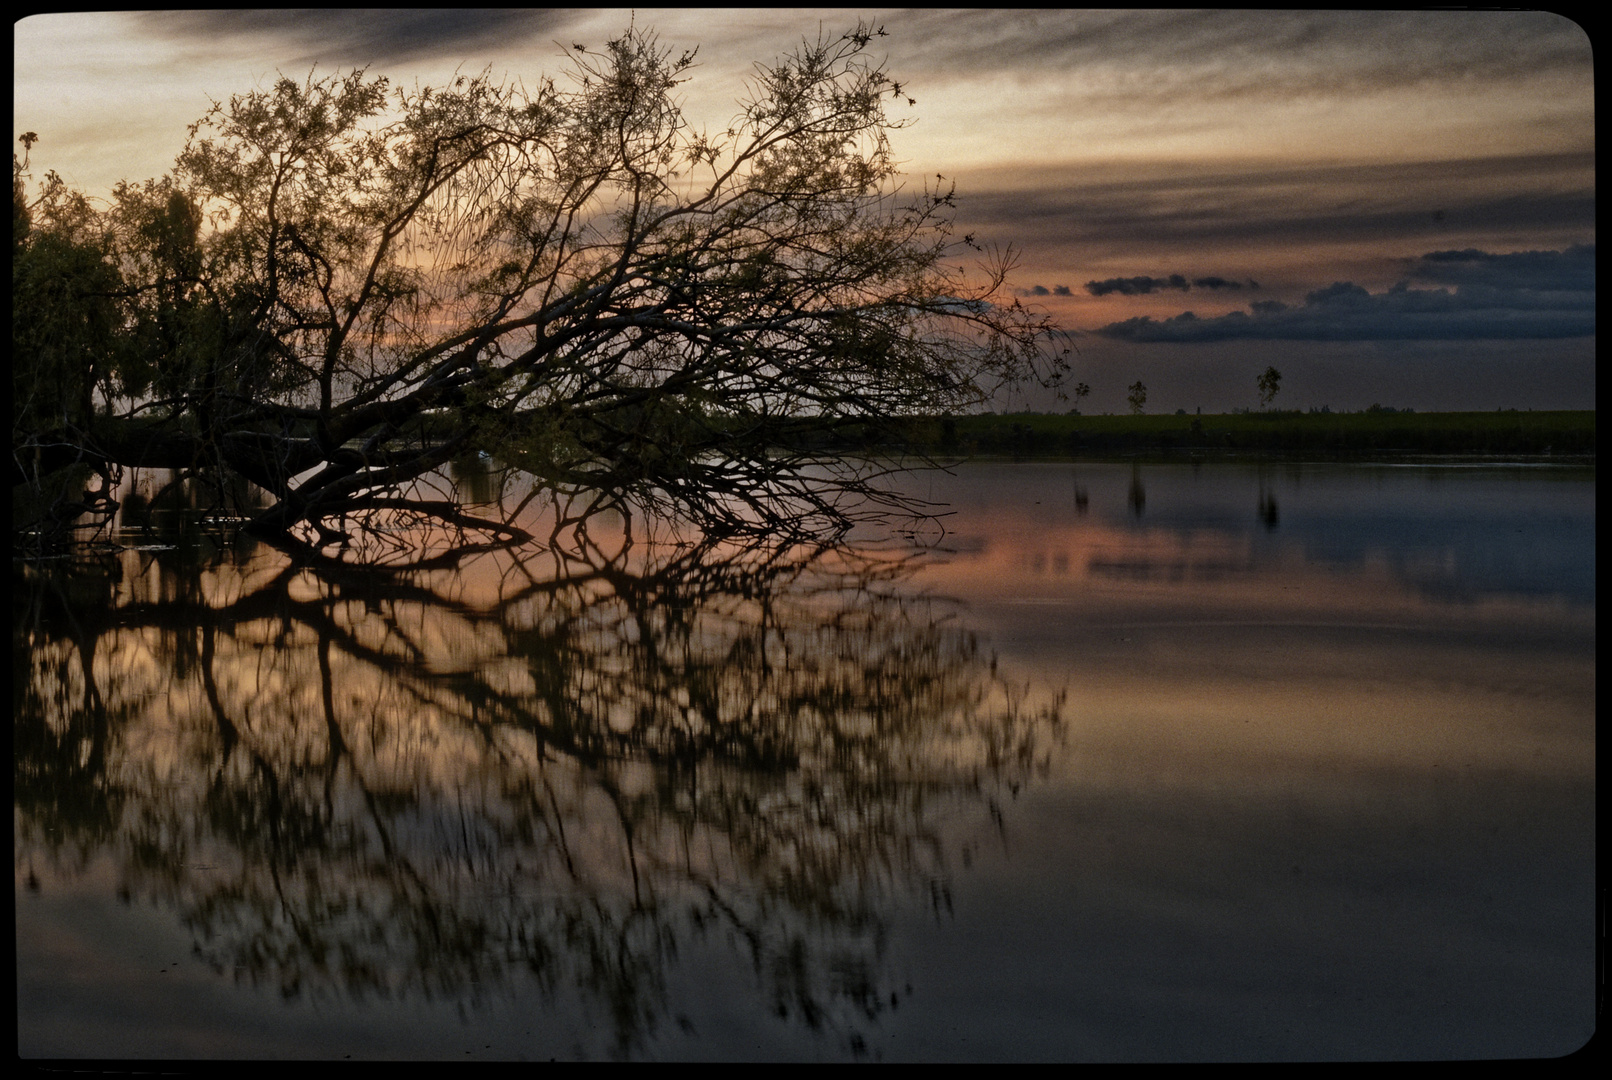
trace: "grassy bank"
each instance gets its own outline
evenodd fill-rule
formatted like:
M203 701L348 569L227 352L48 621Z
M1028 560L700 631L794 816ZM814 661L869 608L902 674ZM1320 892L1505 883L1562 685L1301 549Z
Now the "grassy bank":
M1595 455L1595 411L1569 411L1416 413L1408 412L1310 413L1274 411L1242 414L1086 416L1050 414L981 415L928 418L912 422L905 450L942 455L1037 458L1109 455L1240 452L1350 456L1364 454L1403 453L1506 455L1520 454Z
M810 451L912 453L944 458L1054 459L1084 457L1264 455L1338 457L1406 454L1507 456L1518 455L1595 456L1595 411L1415 412L1306 413L1274 411L1207 415L1080 415L1023 413L926 417L869 426L847 421L833 427L797 420L768 434L758 430L753 420L740 426L741 441L751 445L758 439ZM709 442L719 421L707 420L686 432L661 431L655 438L676 445ZM425 439L448 438L457 431L457 420L447 415L422 418ZM612 417L622 430L637 430L633 416Z

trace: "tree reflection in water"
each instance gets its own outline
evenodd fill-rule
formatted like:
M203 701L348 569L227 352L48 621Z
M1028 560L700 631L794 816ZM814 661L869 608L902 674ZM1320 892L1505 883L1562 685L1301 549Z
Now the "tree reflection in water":
M613 1054L632 1055L670 1018L666 979L682 944L728 941L770 1011L860 1051L868 1025L900 999L882 959L892 904L918 895L945 904L949 867L941 826L959 804L988 808L1039 770L1061 730L1061 697L1032 707L943 603L904 589L913 559L831 546L733 549L713 542L608 551L581 530L538 556L484 555L463 570L393 571L299 564L268 550L236 547L198 563L194 548L14 569L17 865L51 864L70 874L104 852L119 866L120 893L176 909L214 970L298 996L450 998L469 1005L530 982L608 1016ZM499 586L479 603L469 581L495 564Z

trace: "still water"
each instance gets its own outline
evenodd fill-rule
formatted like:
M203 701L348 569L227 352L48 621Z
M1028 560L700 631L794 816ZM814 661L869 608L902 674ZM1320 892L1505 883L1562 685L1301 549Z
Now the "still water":
M102 561L14 563L15 873L19 1055L28 1058L1195 1060L1533 1057L1572 1052L1595 1030L1594 474L1517 466L976 464L908 480L914 493L951 504L944 537L916 555L895 544L814 552L629 546L607 527L561 551L477 557L458 570L392 575L295 565L269 547L140 544Z

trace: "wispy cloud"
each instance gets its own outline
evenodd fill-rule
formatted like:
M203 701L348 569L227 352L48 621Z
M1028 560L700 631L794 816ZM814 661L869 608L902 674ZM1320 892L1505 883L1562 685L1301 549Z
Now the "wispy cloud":
M1421 257L1403 282L1376 294L1353 282L1337 282L1309 293L1301 306L1272 301L1254 302L1248 310L1203 319L1189 311L1163 320L1141 317L1111 323L1094 331L1104 337L1135 342L1205 342L1244 339L1325 341L1454 340L1581 337L1595 334L1595 272L1593 243L1561 250L1493 254L1474 249L1432 252ZM1410 279L1437 281L1455 288L1412 289Z
M562 10L520 9L323 9L291 9L153 11L140 13L138 19L152 32L169 39L214 44L221 38L256 38L283 63L387 64L441 57L463 58L468 51L503 49L524 39L543 44L579 20L579 13Z
M1586 34L1569 19L1541 12L999 11L941 11L914 9L867 15L891 30L889 46L903 73L935 85L961 78L997 78L1009 66L1027 79L1056 75L1066 86L1078 81L1082 100L1111 109L1143 114L1192 101L1339 95L1448 82L1590 77L1591 53ZM710 14L688 9L632 12L628 9L308 9L146 11L137 18L153 34L210 45L222 37L257 37L292 62L316 59L325 64L381 64L450 58L530 40L535 46L607 14L621 27L630 19L664 29L706 27L699 37L717 47L726 40L788 48L801 36L814 37L820 23L836 32L854 23L855 16L738 9L721 12L722 32L712 34ZM794 24L782 38L776 27Z
M1024 248L1056 245L1113 263L1199 250L1244 251L1263 245L1357 245L1370 240L1436 244L1441 234L1459 242L1468 229L1492 235L1515 230L1520 243L1565 242L1596 228L1595 160L1594 151L1301 168L1129 166L1122 177L1098 168L1049 168L965 177L959 184L958 225Z
M1075 73L1114 108L1143 111L1180 98L1264 98L1348 94L1402 87L1425 87L1432 82L1589 76L1592 59L1588 36L1571 19L1543 12L1155 11L1108 12L1104 11L911 11L887 18L929 67L949 75L994 75L1008 55L1019 68Z

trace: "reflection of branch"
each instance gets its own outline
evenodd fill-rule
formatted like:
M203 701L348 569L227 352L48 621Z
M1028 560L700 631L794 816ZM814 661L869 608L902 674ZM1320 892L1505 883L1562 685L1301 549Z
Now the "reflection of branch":
M200 667L205 695L219 731L222 747L220 758L220 768L227 765L232 751L239 738L239 730L229 717L221 701L214 673L216 627L205 622L201 627L202 640L201 661Z
M903 560L832 548L729 549L713 541L660 551L644 545L608 553L588 539L547 553L555 572L538 575L534 558L503 567L503 596L484 607L457 598L459 577L319 570L269 557L269 573L216 568L173 596L155 592L151 575L130 574L126 592L56 640L84 660L144 639L197 662L160 689L134 671L101 684L130 739L104 754L98 775L137 810L106 841L124 853L125 871L176 903L216 964L297 992L483 994L526 972L550 992L574 982L609 1007L623 1054L648 1038L678 942L713 917L736 929L780 1009L811 1027L850 1037L881 1011L877 959L884 904L895 891L947 890L940 817L947 801L991 799L986 779L1014 786L1033 775L1060 705L1030 711L942 607L902 592ZM21 725L54 723L53 670L35 665ZM50 785L62 766L19 747L19 816L28 813L25 784ZM210 850L203 862L240 868L226 880L189 871L173 849L190 842ZM196 780L164 773L170 758L195 764ZM154 736L177 729L177 754Z

